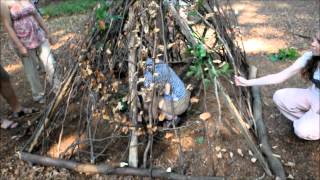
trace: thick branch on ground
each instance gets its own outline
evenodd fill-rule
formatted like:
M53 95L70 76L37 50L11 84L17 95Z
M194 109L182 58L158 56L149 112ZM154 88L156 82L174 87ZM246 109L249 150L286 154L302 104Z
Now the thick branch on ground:
M117 175L128 175L148 177L155 178L174 179L179 180L217 180L223 180L223 177L218 177L196 176L189 176L172 173L159 169L152 169L126 168L113 167L103 164L99 165L85 164L64 160L59 159L55 159L43 156L35 155L29 153L19 152L20 159L33 163L46 166L53 166L61 168L66 168L78 172L94 174Z
M259 87L255 86L251 88L253 100L253 112L256 123L257 135L259 139L260 144L262 144L261 149L264 154L265 155L268 162L272 171L275 175L275 176L280 178L282 179L286 179L285 173L282 165L280 161L280 160L273 156L273 153L271 149L269 144L268 139L266 128L262 117L262 104L261 100ZM257 72L257 68L254 66L250 66L250 71L249 78L251 79L256 77Z

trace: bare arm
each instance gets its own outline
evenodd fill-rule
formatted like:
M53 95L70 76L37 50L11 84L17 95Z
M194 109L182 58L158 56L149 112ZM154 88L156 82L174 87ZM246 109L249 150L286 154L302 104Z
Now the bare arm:
M43 18L38 14L40 13L36 12L34 14L35 19L36 19L40 26L45 32L47 36L49 36L49 32L45 24Z
M2 2L1 0L1 19L3 23L4 27L4 29L8 32L9 36L12 40L16 46L19 50L19 51L22 55L26 55L27 54L27 50L18 38L15 32L12 27L12 22L10 16L9 8L8 7L3 0Z
M236 76L235 77L235 81L236 85L241 86L254 86L265 85L276 84L281 83L300 72L304 65L302 62L303 60L304 62L303 58L308 58L308 55L305 54L297 60L291 65L287 68L282 71L277 73L264 76L259 78L253 79L248 80L242 77Z

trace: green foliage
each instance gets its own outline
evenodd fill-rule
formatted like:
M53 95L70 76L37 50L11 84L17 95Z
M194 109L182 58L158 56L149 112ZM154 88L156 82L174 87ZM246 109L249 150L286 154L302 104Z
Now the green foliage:
M195 141L196 141L197 144L203 144L205 139L204 138L203 136L198 136Z
M285 48L287 49L282 48L284 49L279 49L278 53L272 54L269 56L269 59L273 62L277 61L290 60L295 60L299 55L298 51L294 48Z
M84 13L91 9L96 5L99 0L67 0L62 2L56 3L52 3L48 5L41 8L40 9L40 10L46 18L47 17L55 17L65 15L70 15L80 13Z
M203 76L203 80L204 86L207 88L209 86L211 78L222 76L226 76L228 77L231 75L232 71L229 64L226 62L222 64L218 67L213 66L212 59L207 53L205 48L203 44L199 43L201 44L196 45L194 48L189 50L191 54L195 56L197 60L193 62L188 71L186 75L188 77L194 76L197 80L201 80Z
M122 19L122 17L118 15L111 15L107 13L108 10L111 4L110 4L106 2L101 2L95 12L96 20L96 27L100 29L101 30L105 30L108 25L107 23L106 25L106 20L115 20Z

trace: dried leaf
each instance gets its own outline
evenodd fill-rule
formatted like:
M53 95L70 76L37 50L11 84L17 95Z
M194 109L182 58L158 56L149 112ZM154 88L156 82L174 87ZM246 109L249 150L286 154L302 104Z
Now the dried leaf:
M160 32L160 29L158 28L154 28L153 32L156 33Z
M222 157L222 153L220 151L217 155L217 156L220 160Z
M296 166L295 165L295 163L293 162L288 162L284 164L287 166L292 167Z
M190 100L191 105L192 104L195 104L199 102L199 98L195 97L192 97Z
M173 137L174 136L173 133L166 133L165 135L165 139L169 139Z
M254 157L252 157L251 160L252 163L254 163L258 160Z
M237 151L237 152L242 158L244 156L241 149L238 148Z
M210 117L211 119L211 114L209 112L205 112L201 114L200 113L200 117L199 115L200 119L201 119L205 121L209 119Z
M160 113L158 119L159 117L159 121L164 121L165 119L165 114L164 113Z
M229 152L230 158L233 158L234 154L233 156L233 152Z
M220 146L216 146L215 149L216 151L220 151L221 149L221 147Z
M293 175L289 174L287 178L290 179L294 179Z
M171 49L175 44L176 43L171 43L167 45L167 49Z

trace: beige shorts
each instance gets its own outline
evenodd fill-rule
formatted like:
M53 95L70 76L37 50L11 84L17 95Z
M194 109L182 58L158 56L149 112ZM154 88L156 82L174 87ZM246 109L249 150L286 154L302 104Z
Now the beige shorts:
M184 113L187 109L189 105L190 97L191 92L187 90L186 96L181 99L177 101L172 101L166 100L163 98L160 99L159 104L159 108L163 111L169 114L174 115L179 115Z

